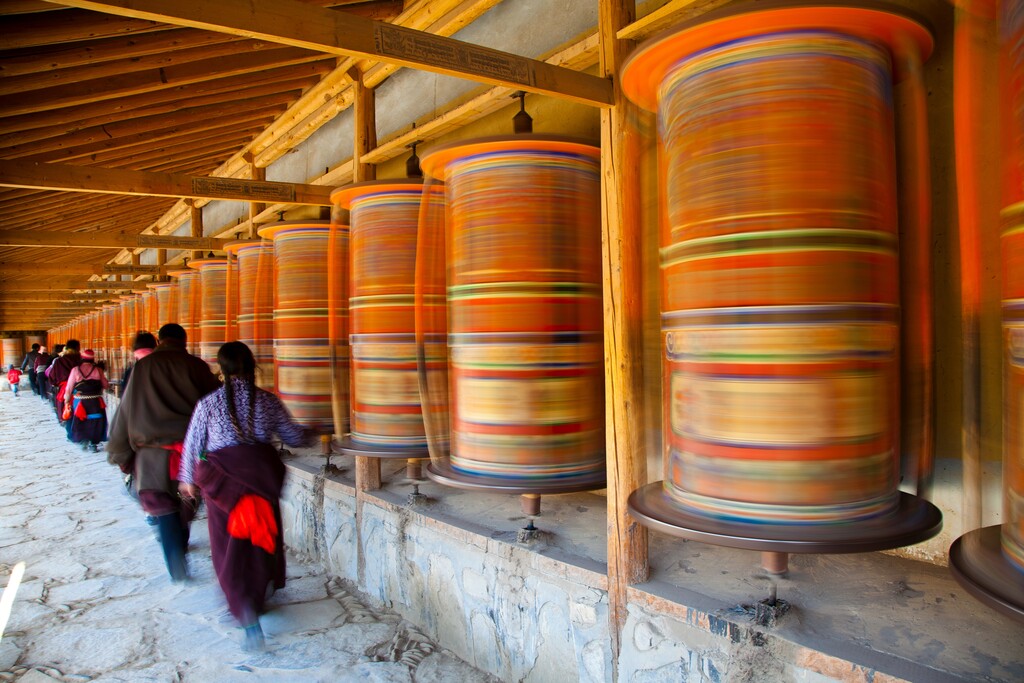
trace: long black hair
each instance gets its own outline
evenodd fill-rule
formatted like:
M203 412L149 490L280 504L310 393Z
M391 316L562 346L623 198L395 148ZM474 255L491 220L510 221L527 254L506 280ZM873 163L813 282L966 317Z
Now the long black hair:
M221 346L218 352L217 359L225 381L224 386L229 418L239 437L244 441L255 441L255 406L256 392L255 379L256 363L250 348L242 342L232 341ZM235 404L235 379L238 379L247 395L248 403L247 429L243 431L239 421Z

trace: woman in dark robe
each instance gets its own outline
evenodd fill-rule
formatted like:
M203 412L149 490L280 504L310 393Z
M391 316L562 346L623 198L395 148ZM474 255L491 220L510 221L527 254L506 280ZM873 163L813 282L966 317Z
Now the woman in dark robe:
M70 440L98 453L98 444L107 440L107 428L106 405L102 394L108 386L108 381L101 367L95 363L95 355L92 349L87 349L81 352L81 363L72 369L68 378L64 395L64 402L70 404L70 417L68 421L68 436Z
M229 342L220 348L217 359L224 377L224 386L200 400L193 413L185 439L178 479L182 498L194 498L200 491L208 504L208 523L213 565L231 612L245 630L245 650L262 650L265 640L258 620L269 587L283 588L285 580L285 560L279 500L284 478L284 466L271 442L275 433L289 446L300 446L311 442L313 435L293 421L278 398L255 385L256 364L250 349L242 342Z

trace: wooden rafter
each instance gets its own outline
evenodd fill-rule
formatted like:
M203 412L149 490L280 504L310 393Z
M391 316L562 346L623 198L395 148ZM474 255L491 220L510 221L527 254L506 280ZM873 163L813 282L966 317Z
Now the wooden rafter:
M199 5L168 0L58 0L60 4L123 16L228 33L336 55L377 60L498 85L504 85L602 107L609 106L612 94L610 81L527 58L407 28L310 6L293 0L220 0L214 4Z
M155 21L114 16L78 10L55 13L31 14L4 20L0 34L0 50L43 46L82 40L140 34L170 28L165 24Z
M165 275L167 269L156 266L141 265L137 266L109 264L84 264L80 263L55 265L56 264L24 263L0 262L0 277L12 274L41 275L103 275L117 274L130 275Z
M0 246L39 247L108 248L158 248L181 249L222 250L227 241L222 239L149 235L121 232L72 233L52 231L24 231L0 230Z

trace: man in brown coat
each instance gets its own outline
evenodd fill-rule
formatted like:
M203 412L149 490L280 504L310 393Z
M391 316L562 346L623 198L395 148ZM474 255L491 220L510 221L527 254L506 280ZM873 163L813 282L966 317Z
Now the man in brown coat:
M138 492L143 509L157 520L157 529L171 581L187 580L186 553L190 524L196 512L193 501L183 501L178 495L177 468L181 448L194 407L202 397L218 388L220 384L204 361L187 352L185 329L171 322L159 330L159 344L153 352L136 363L131 380L114 417L107 446L109 462L134 475L133 485Z

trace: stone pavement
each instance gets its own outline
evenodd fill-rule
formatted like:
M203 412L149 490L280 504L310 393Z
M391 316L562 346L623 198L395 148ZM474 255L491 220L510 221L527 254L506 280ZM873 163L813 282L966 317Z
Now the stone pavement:
M268 641L266 653L250 654L241 652L242 632L232 622L211 567L205 517L193 524L190 563L193 580L187 585L170 584L154 534L137 503L124 494L118 470L105 462L105 454L84 453L66 440L51 411L28 390L16 399L7 391L0 394L0 586L6 587L15 564L24 562L26 567L0 647L0 681L43 683L58 681L137 682L148 681L364 681L426 683L443 681L486 682L495 680L446 652L397 616L368 609L356 594L315 567L289 557L288 586L273 597L270 612L261 619Z

